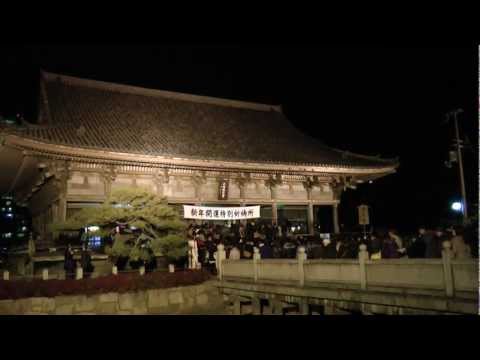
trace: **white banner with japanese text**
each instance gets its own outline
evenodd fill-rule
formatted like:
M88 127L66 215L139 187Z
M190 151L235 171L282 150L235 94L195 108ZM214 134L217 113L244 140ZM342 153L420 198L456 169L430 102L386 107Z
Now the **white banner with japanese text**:
M184 205L184 218L187 219L215 220L236 220L249 219L260 218L260 206L232 207L210 207L196 206Z

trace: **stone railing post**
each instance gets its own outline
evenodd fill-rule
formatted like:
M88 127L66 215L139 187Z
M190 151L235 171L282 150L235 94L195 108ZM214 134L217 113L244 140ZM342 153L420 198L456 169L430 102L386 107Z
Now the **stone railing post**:
M143 264L141 267L140 265L139 272L140 276L143 276L145 273L145 267Z
M112 266L112 274L114 275L118 275L118 270L117 266L113 265L115 266Z
M233 296L232 301L233 299L233 314L236 315L241 315L241 312L242 308L240 298L237 296Z
M219 280L222 280L223 276L223 260L227 259L226 258L226 253L225 248L223 244L219 244L217 247L217 256L216 261L218 277Z
M9 275L9 271L5 270L3 273L3 280L5 281L9 281L10 277Z
M297 255L298 268L299 280L299 284L302 288L304 285L305 278L304 273L304 262L307 258L307 253L306 255L305 247L302 246L298 248Z
M302 299L299 303L299 313L302 315L310 315L310 306L308 302L308 299L304 298L306 299Z
M261 299L259 297L253 296L252 299L252 314L255 315L262 315L261 303Z
M258 278L258 262L261 258L261 256L258 248L256 247L254 248L253 261L253 266L254 282L257 282Z
M367 286L366 271L366 261L368 258L367 246L365 244L361 244L359 247L359 256L360 276L360 286L362 290L366 290Z
M42 272L42 280L48 280L49 275L48 273L48 269L43 269Z
M76 270L76 280L78 280L83 279L83 269L81 267L77 267Z
M450 241L444 241L442 245L443 248L442 253L442 258L444 274L445 287L446 295L449 297L453 297L454 293L453 278L453 273L451 263L452 254Z

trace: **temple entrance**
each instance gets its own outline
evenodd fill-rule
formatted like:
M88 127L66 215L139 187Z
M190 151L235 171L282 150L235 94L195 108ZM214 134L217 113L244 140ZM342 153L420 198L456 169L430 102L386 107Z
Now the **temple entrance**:
M315 232L320 233L334 233L334 223L332 207L331 205L316 205L312 208L314 208L314 220Z
M282 228L286 234L295 235L305 235L309 233L308 228L308 205L277 205L278 223Z

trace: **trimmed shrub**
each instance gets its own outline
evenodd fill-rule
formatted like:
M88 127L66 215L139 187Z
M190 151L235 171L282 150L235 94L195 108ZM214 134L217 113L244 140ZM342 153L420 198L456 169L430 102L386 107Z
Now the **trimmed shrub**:
M93 279L89 279L75 280L71 279L63 280L39 280L27 281L23 280L7 281L0 280L0 300L5 299L16 299L32 297L53 297L63 295L89 295L112 292L122 293L135 291L196 285L210 279L211 275L207 271L188 270L173 273L161 272L149 273L141 276L137 273L110 275Z

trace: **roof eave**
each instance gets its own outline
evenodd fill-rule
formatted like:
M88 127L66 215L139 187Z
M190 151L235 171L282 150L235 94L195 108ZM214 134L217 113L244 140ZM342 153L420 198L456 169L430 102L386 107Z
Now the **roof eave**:
M88 158L93 160L97 159L105 161L121 161L137 163L141 163L154 166L166 166L207 167L223 169L242 169L245 171L275 171L282 172L315 173L344 174L354 175L387 174L397 171L395 167L387 166L381 168L375 167L351 167L322 164L314 165L270 163L239 161L231 161L207 159L194 159L186 157L147 155L143 155L128 153L81 148L69 146L48 143L25 138L18 135L9 135L6 140L9 145L21 147L25 149L40 152L61 155L73 158Z

